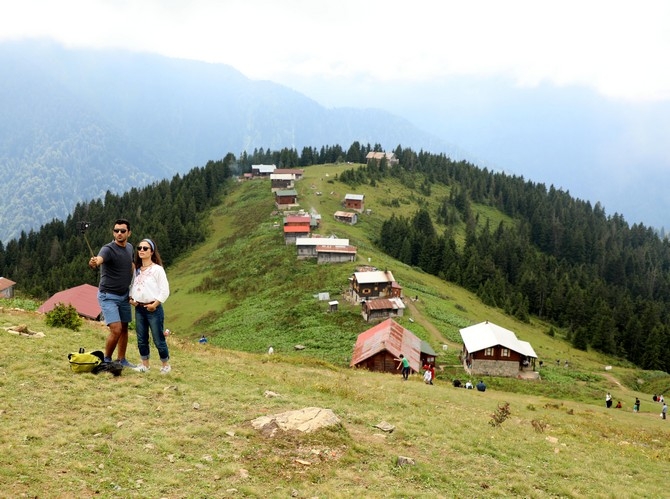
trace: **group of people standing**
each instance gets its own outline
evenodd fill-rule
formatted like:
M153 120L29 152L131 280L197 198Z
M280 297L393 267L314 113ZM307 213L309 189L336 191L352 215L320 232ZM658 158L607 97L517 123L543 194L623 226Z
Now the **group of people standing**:
M111 362L113 354L117 350L117 361L125 367L146 373L150 368L149 331L157 349L162 366L160 372L165 375L171 371L169 352L164 332L164 311L162 305L170 295L169 285L155 241L147 238L140 241L135 252L129 241L131 235L130 222L125 219L116 219L112 231L114 240L103 246L96 256L92 256L88 264L91 269L100 269L100 279L97 297L109 332L104 348L104 362ZM141 364L135 365L129 362L126 357L128 341L128 325L132 320L131 306L135 308L135 322L137 341Z

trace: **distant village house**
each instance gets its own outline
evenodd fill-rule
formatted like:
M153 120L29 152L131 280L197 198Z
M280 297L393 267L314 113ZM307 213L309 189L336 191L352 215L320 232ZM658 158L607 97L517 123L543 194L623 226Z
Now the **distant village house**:
M324 246L349 247L349 239L326 238L320 237L300 237L296 239L297 256L299 259L312 258L317 258L318 256L317 247Z
M357 302L368 299L402 297L402 288L395 280L393 274L389 271L369 271L367 272L355 272L350 278L350 287L349 291L353 300Z
M334 216L335 220L352 225L356 224L358 220L358 216L357 213L348 212L342 211L335 211Z
M303 170L279 169L275 169L273 173L270 174L272 192L276 192L277 190L292 189L295 187L295 182L303 176Z
M389 166L393 166L399 164L399 160L396 157L394 153L380 152L369 152L366 156L366 161L368 165L372 162L376 162L378 165L384 158Z
M344 246L330 245L316 245L317 259L317 264L332 263L345 263L356 261L357 249L355 246L348 245Z
M4 277L0 277L0 298L14 298L14 287L17 283L9 279Z
M276 169L276 165L267 165L259 164L257 165L252 165L251 169L253 176L258 177L269 177Z
M286 245L294 245L298 237L309 237L312 229L312 217L309 215L289 215L284 218L284 223L283 228L285 241Z
M405 305L402 299L397 297L391 298L381 298L365 300L361 301L361 311L363 318L367 321L383 320L394 317L402 317L404 314Z
M297 194L296 190L292 189L285 190L279 190L275 192L275 204L278 209L283 210L293 208L298 206L297 198Z
M346 194L344 200L343 204L346 209L354 210L360 213L364 212L365 206L364 202L365 194Z

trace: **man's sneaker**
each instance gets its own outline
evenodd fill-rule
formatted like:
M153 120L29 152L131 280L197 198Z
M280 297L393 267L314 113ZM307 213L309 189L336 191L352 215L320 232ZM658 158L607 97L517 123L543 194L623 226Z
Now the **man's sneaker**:
M165 365L160 369L160 373L163 374L168 374L170 371L171 373L171 366L169 365Z
M135 371L143 373L148 372L150 368L149 366L145 366L144 364L141 364L134 368Z
M137 366L129 362L128 360L124 358L119 360L120 364L125 368L135 369Z
M103 362L107 363L112 362L112 361L111 357L104 357L104 358Z

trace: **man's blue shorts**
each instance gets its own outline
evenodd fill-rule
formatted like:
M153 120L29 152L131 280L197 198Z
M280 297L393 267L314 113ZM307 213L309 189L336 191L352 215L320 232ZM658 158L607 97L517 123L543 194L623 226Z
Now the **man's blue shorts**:
M121 295L98 291L97 295L99 304L101 308L104 320L107 326L108 325L115 322L130 323L132 319L131 307L129 301L129 294Z

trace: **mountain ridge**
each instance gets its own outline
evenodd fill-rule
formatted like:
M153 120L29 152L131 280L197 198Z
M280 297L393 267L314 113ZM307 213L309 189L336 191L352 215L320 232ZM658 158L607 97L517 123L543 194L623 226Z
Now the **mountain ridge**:
M0 66L7 69L0 87L0 105L6 112L0 128L0 172L7 181L0 185L0 195L6 208L0 216L0 240L5 242L54 218L65 218L76 202L103 197L108 190L117 193L188 171L192 167L233 151L237 154L259 148L273 149L310 147L328 143L349 144L356 141L393 147L401 144L421 149L445 151L450 147L438 138L413 126L406 120L377 109L326 108L295 91L271 82L250 80L232 67L115 50L69 50L47 41L4 43L0 44Z

